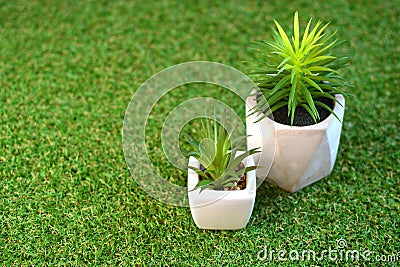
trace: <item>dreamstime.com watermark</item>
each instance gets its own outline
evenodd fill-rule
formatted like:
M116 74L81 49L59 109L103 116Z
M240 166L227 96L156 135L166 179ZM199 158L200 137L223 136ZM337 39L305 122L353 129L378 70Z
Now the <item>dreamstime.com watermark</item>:
M347 241L342 238L336 240L336 248L325 249L318 251L310 249L300 250L294 250L276 249L265 246L260 249L257 253L257 259L260 261L313 261L318 262L327 260L332 261L337 261L356 262L361 261L392 262L400 262L400 251L389 254L379 254L371 250L357 249L351 249L347 248Z

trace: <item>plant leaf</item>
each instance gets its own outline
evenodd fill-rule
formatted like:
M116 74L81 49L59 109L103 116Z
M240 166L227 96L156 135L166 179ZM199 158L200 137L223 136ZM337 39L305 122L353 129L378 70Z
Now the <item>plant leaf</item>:
M299 38L300 40L299 33L299 24L298 13L296 10L294 20L294 43L295 51L298 51L299 49Z
M284 42L285 46L290 52L292 54L294 54L294 52L290 42L285 32L276 20L274 20L276 26L278 30L281 37L282 37L282 41Z
M339 122L341 122L340 118L338 117L330 107L323 103L318 101L315 101L315 104L322 107L326 109L332 114L334 115Z

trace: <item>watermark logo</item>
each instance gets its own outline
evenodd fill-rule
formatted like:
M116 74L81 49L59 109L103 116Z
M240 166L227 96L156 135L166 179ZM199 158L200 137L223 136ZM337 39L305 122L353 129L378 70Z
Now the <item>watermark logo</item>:
M389 254L379 254L367 249L349 249L347 241L343 238L336 239L336 248L331 248L318 251L310 249L300 250L294 250L276 249L265 246L257 252L257 260L262 261L313 261L317 262L324 261L344 261L349 262L368 261L391 262L396 262L400 261L400 252Z
M172 66L154 75L141 85L132 98L126 111L122 133L124 156L133 178L140 187L153 197L162 202L177 206L188 206L187 187L171 183L160 174L148 156L146 143L146 125L153 109L162 97L167 97L168 92L182 85L193 83L205 83L217 85L239 96L243 103L243 108L245 108L246 99L253 91L258 89L249 77L236 69L220 63L200 61L184 63ZM177 168L187 171L188 163L179 146L179 135L185 124L194 119L204 117L213 118L213 114L221 114L225 111L228 124L223 126L228 130L234 129L233 133L246 132L246 128L241 119L229 105L213 98L200 97L187 100L174 107L169 107L173 110L167 114L162 126L161 139L163 153L171 164ZM263 161L262 167L268 170L272 167ZM262 183L263 179L257 179L258 186ZM270 147L273 154L275 147ZM270 153L261 151L260 158L262 153ZM255 165L261 165L257 161ZM237 139L233 136L232 140Z
M340 238L336 240L336 245L338 249L344 249L347 245L347 241L345 239L341 238Z

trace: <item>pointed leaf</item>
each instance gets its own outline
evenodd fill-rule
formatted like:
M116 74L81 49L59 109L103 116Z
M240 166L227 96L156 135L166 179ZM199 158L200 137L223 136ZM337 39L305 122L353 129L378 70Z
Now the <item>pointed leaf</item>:
M299 49L299 38L300 40L299 33L299 24L298 13L296 10L294 20L294 41L295 51L298 51Z
M286 48L289 49L290 53L293 54L294 54L294 52L291 44L285 32L276 20L274 20L275 24L278 29L279 33L282 38L283 41Z
M323 91L319 85L317 84L312 80L307 77L303 76L305 77L302 77L302 79L315 88L322 92L323 92Z

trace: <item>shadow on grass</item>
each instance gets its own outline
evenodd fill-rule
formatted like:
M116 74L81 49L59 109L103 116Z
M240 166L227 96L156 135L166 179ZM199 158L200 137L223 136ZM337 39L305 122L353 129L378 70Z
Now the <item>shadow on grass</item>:
M280 207L281 200L291 195L291 193L289 193L268 181L264 181L262 185L257 189L257 194L253 212L249 222L249 226L255 226L262 223L268 222L272 222L274 221L272 217L276 217L278 213L276 210L284 207ZM286 204L285 209L291 209Z

